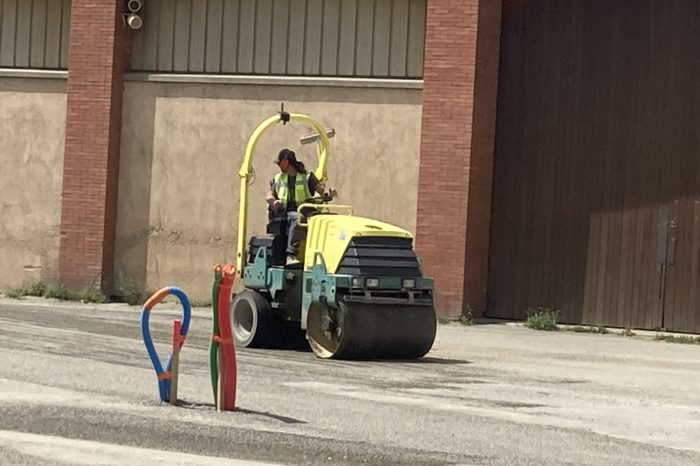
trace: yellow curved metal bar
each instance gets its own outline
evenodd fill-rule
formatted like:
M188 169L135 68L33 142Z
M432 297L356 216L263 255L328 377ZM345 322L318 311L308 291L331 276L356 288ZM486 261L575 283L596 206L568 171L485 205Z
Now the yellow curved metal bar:
M248 141L239 174L241 181L239 208L236 267L238 277L242 276L246 251L248 204L248 180L251 174L251 166L256 145L263 133L276 124L282 121L280 113L266 119L256 127ZM309 124L318 132L320 140L318 147L319 163L314 173L322 184L327 180L326 171L326 160L328 153L329 141L324 128L319 122L303 114L290 113L290 121L296 121Z

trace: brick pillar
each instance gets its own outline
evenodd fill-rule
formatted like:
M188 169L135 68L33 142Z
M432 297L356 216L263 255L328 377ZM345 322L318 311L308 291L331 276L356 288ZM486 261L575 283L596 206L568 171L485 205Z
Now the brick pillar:
M490 226L492 180L500 39L501 0L430 0L428 4L425 55L420 172L418 195L416 248L422 259L426 273L435 277L437 311L444 317L454 318L470 307L479 317L485 309Z
M111 283L114 255L122 101L122 74L128 68L131 48L130 31L123 24L121 14L125 10L126 0L72 1L71 13L67 92L67 102L59 263L59 280L69 286L100 285L107 293Z

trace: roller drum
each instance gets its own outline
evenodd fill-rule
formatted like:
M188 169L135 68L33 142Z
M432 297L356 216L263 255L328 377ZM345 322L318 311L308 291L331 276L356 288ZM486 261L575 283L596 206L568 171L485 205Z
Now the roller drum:
M326 308L320 303L314 303L309 310L307 325L307 338L313 351L318 357L328 359L417 359L428 353L432 347L436 334L437 318L433 307L428 305L388 304L372 304L340 301L338 310ZM324 312L335 313L334 320L337 324L337 328L324 328Z

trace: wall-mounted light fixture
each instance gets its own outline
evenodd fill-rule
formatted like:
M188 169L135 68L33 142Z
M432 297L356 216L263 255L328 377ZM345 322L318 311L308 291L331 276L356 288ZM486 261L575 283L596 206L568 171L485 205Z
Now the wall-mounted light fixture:
M137 30L141 28L143 24L143 18L137 13L143 9L143 0L127 0L127 8L130 12L124 14L123 17L125 25L132 29Z

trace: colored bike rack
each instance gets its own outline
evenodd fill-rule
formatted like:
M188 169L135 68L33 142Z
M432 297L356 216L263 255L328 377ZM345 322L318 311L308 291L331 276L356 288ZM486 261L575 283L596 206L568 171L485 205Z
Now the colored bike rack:
M189 329L191 310L190 302L187 296L179 287L170 286L161 289L152 295L143 306L141 313L141 330L145 346L157 376L160 400L175 405L177 401L177 391L179 364L179 354ZM167 296L172 294L178 298L182 307L182 319L174 320L173 325L172 351L163 369L162 365L154 346L149 327L149 321L150 311Z
M212 339L210 343L210 366L211 380L216 409L229 411L235 409L237 376L235 349L231 330L230 309L231 291L236 271L236 267L232 263L225 266L217 265L214 268L215 277L212 289L213 320Z

